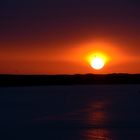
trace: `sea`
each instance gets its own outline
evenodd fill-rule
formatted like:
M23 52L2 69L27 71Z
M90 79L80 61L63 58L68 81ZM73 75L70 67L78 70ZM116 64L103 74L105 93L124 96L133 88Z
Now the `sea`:
M39 86L33 87L0 87L0 140L66 140L140 140L140 85L70 85L66 86Z

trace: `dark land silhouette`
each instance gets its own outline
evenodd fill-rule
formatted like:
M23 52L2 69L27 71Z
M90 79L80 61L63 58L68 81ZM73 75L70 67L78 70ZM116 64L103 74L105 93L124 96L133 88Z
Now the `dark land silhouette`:
M74 75L0 75L0 85L1 87L6 86L38 86L55 85L79 85L96 84L140 84L140 74L76 74Z

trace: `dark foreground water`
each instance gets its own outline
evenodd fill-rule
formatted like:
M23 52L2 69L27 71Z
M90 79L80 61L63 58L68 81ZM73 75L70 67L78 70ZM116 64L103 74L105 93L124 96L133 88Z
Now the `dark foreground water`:
M140 140L140 85L113 85L111 86L97 85L95 86L58 86L36 87L0 88L0 139L15 140L32 140L36 139L41 140Z

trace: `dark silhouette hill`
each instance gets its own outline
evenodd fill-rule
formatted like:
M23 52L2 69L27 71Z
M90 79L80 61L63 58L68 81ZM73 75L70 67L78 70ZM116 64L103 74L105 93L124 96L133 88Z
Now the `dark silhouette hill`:
M37 86L54 85L78 85L95 84L140 84L140 74L97 74L77 74L73 75L0 75L0 85L1 87L8 86Z

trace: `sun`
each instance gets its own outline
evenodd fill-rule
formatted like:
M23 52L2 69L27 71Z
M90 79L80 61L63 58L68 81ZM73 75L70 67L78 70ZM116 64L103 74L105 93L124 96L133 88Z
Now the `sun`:
M108 58L105 54L101 53L97 52L99 53L92 53L87 55L87 60L92 68L96 70L100 70L103 69L106 64L108 60Z
M94 60L91 60L90 64L92 68L96 69L94 70L99 70L103 68L105 64L104 60L103 59L99 57L95 57L95 58L92 59Z

